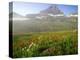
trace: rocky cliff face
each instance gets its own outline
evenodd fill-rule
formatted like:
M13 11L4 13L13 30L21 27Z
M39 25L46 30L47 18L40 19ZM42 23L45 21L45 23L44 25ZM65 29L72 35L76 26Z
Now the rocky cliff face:
M59 14L63 14L63 12L61 12L57 6L58 5L52 5L46 9L42 11L40 11L40 13L45 14L51 14L55 15Z

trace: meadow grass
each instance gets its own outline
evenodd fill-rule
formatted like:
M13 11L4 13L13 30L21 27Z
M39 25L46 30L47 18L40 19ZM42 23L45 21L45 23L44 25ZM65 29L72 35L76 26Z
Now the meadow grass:
M77 54L78 52L78 38L77 31L63 31L59 32L44 32L32 33L28 34L30 33L26 34L28 33L25 34L13 35L13 57L15 58L26 57L30 57L45 56L51 56L62 55Z

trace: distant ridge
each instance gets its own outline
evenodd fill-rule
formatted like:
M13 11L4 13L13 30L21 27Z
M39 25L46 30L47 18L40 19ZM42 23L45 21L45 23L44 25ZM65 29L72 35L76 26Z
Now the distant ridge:
M70 13L70 14L66 16L68 17L78 17L78 12L73 12L75 13Z
M19 14L15 12L13 12L9 14L10 18L12 15L13 20L27 20L27 18L26 17Z
M15 12L11 12L9 15L9 16L13 15L13 17L25 17Z

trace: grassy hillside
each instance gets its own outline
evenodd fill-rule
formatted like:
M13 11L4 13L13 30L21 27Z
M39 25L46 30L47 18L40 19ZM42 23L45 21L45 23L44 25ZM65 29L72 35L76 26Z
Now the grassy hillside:
M61 55L76 54L78 53L78 42L77 38L78 40L77 35L77 31L62 31L60 32L38 32L32 33L18 34L13 35L13 55L14 59L16 56L17 58L20 57L29 57L44 56L48 56Z

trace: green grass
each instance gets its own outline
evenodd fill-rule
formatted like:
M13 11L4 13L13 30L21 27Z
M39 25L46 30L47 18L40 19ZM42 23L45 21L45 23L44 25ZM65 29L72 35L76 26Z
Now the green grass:
M62 55L77 54L78 52L78 42L77 38L78 40L77 31L62 31L60 32L42 32L38 33L40 32L36 33L31 33L21 34L17 35L19 34L13 35L13 56L14 58L25 57L29 57L44 56L49 56Z

